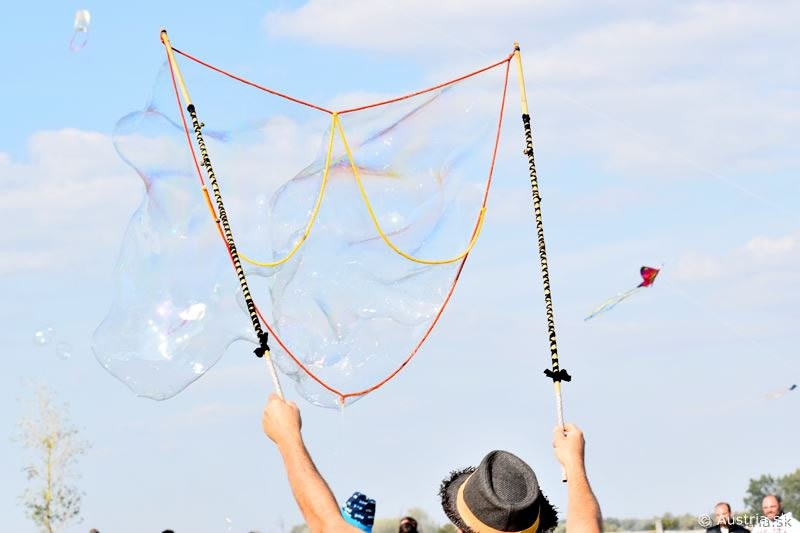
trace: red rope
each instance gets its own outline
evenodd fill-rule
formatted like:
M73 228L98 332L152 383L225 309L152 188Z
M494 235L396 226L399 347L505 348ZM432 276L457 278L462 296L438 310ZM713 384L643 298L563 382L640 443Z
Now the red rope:
M399 373L416 354L426 340L438 321L450 300L469 254L467 254L462 260L456 273L454 280L440 309L423 336L414 348L408 358L393 372L383 380L377 384L367 389L358 392L339 395L343 402L348 397L365 395L381 387ZM506 68L503 92L501 100L500 114L487 183L482 204L482 208L486 207L488 195L492 180L498 147L506 97L510 63L510 59L513 54L506 61ZM473 230L470 241L474 238L479 226L479 222Z
M424 334L408 356L397 369L375 385L361 391L344 394L326 383L307 368L283 342L256 305L256 311L261 321L278 344L295 363L310 377L325 389L337 395L342 403L349 397L361 396L377 390L397 375L413 358L427 339L438 322L449 302L457 284L469 254L467 254L462 260L442 305ZM398 98L339 112L342 114L384 105L402 100L452 84L506 63L506 67L497 132L493 149L491 162L482 204L482 209L486 207L498 149L508 82L511 56L492 65L442 84ZM208 202L208 194L196 155L183 111L174 72L168 58L172 80L177 102L193 161ZM174 51L205 66L239 81L272 94L328 113L333 113L328 110L293 98L271 90L235 76L210 65L178 50L173 47ZM233 256L213 207L209 204L217 228L232 262ZM476 235L480 222L479 220L473 229L471 240Z
M281 347L298 366L308 375L324 388L335 394L340 398L343 398L347 395L344 395L339 391L330 386L320 379L303 364L282 341L280 338L270 325L268 321L264 318L257 306L256 308L256 312L272 336Z
M173 47L173 51L210 69L245 84L282 98L289 100L296 103L322 111L329 114L333 114L333 112L327 109L298 99L284 94L249 81L207 63Z
M483 206L485 208L488 196L489 188L491 184L495 165L501 130L502 123L503 119L509 74L510 64L510 59L506 65L503 92L502 94L500 111L496 135L489 172L489 176L483 202Z
M354 397L367 394L376 390L385 384L397 375L411 360L415 356L422 345L427 339L443 313L445 308L449 302L459 279L469 253L462 260L456 273L456 275L444 301L440 309L423 336L411 352L405 361L394 371L380 382L373 386L358 392L348 393L340 396L342 403L348 397Z
M206 186L193 146L182 106L172 65L168 56L168 61L177 103L180 116L181 116L187 140L199 179L203 187L209 207L213 213L213 208L210 203ZM300 368L308 375L323 387L343 399L342 393L328 385L311 372L285 345L266 319L263 316L259 308L256 305L256 311L260 319L273 337L281 347ZM224 235L219 221L214 211L215 216L214 221L232 263L233 263L233 255L228 242Z
M507 58L488 66L465 75L426 89L388 100L358 107L344 110L338 112L340 115L376 107L400 101L450 85L481 73L496 67L504 63L510 64L513 54L512 52Z
M393 103L407 99L448 86L487 71L507 62L507 70L514 53L510 53L508 57L493 64L456 78L425 89L387 100L363 106L343 110L336 112L340 115ZM327 109L304 101L265 87L240 77L212 65L176 48L172 47L173 51L214 71L236 80L240 82L271 94L294 102L333 115L333 111Z
M172 82L176 97L179 113L183 122L183 124L190 150L200 182L204 188L206 187L204 179L198 163L191 139L181 102L175 76L171 62L167 56L167 62L169 66Z
M232 254L227 244L222 228L210 199L206 184L198 163L191 139L191 137L182 107L176 80L171 61L168 55L167 60L169 67L179 113L181 117L190 151L199 179L203 189L204 195L208 208L214 214L214 218L220 237L226 242L226 246L233 262Z

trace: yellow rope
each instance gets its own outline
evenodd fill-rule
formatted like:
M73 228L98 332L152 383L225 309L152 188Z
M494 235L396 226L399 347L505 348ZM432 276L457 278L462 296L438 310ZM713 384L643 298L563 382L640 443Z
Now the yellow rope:
M382 239L394 252L407 259L421 264L436 265L446 264L455 262L463 258L471 251L475 244L481 231L484 219L486 208L482 206L479 216L478 222L471 241L467 249L457 256L450 259L442 260L426 260L417 258L402 251L393 243L389 239L381 227L378 221L367 195L362 182L356 165L347 141L340 121L338 115L334 115L333 120L337 128L342 139L343 144L363 200L366 206L374 225Z
M331 126L329 143L323 175L321 186L312 214L302 237L288 254L280 260L273 262L261 262L253 260L249 258L240 252L239 255L242 259L253 265L265 267L273 267L283 264L291 258L303 244L309 235L318 213L324 196L330 165L335 129L335 125L337 122L337 114L333 113Z
M319 193L309 221L301 238L287 255L278 261L270 262L262 262L251 259L240 251L239 256L245 261L256 266L267 267L279 266L293 257L309 236L321 206L325 193L332 155L334 134L338 130L362 198L374 225L380 236L387 246L399 255L413 262L431 265L439 265L452 263L462 259L471 252L477 241L482 229L485 216L486 208L482 207L479 214L478 222L471 240L467 248L455 257L443 260L429 260L417 258L399 249L388 237L380 225L364 187L353 156L345 136L342 124L337 114L333 113L328 147L322 181Z

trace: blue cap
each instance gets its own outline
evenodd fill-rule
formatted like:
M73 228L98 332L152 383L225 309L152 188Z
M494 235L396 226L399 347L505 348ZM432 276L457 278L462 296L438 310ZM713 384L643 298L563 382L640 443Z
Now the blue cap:
M371 533L374 521L376 503L374 499L370 499L365 495L359 492L355 492L347 501L345 505L341 510L343 518L350 524L368 533Z

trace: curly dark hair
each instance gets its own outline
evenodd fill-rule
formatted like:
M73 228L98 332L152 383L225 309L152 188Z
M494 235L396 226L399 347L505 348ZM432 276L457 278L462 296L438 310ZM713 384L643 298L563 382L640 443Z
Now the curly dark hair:
M448 489L453 482L459 478L470 474L475 471L475 467L468 467L461 470L452 471L449 476L442 481L439 490L439 495L443 509L448 518L454 525L465 533L480 533L473 530L466 525L461 518L456 509L456 502L452 499ZM557 509L552 505L544 494L540 492L540 496L542 499L540 506L538 533L547 533L554 530L558 524L558 520Z
M475 471L475 467L467 467L466 469L451 471L449 477L444 479L441 483L439 490L439 495L443 509L447 517L454 525L465 533L476 533L469 528L462 520L456 509L456 502L451 499L448 490L450 486L457 478L471 474Z
M404 516L400 521L398 533L418 533L418 525L417 520L409 516Z

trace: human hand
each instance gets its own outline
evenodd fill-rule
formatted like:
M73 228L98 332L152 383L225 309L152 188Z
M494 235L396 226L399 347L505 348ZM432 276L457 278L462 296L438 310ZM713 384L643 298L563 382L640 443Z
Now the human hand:
M288 439L292 437L299 437L302 424L299 408L294 402L287 402L275 394L271 394L264 409L262 417L262 428L266 436L278 445L280 445Z
M583 434L579 428L573 424L567 424L563 426L559 425L554 430L554 438L553 445L558 460L566 471L576 468L583 469L585 440Z

